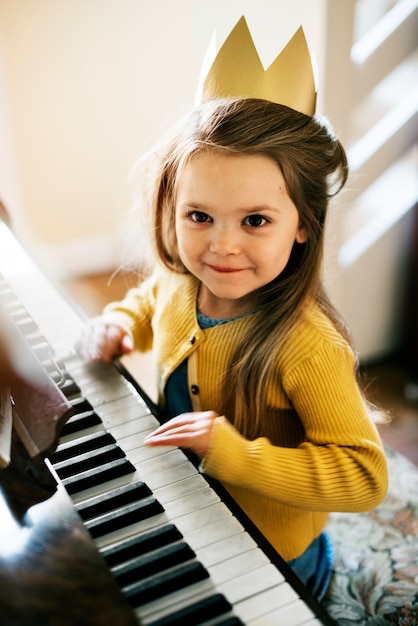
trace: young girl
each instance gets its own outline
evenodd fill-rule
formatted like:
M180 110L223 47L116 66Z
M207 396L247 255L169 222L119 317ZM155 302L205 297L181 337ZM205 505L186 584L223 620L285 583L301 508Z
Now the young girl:
M356 360L344 325L324 293L321 282L324 225L329 197L344 185L348 172L345 152L325 121L268 101L248 98L234 98L210 101L194 110L161 153L153 155L158 166L152 200L152 222L150 230L158 262L152 275L137 288L130 290L123 301L107 306L102 316L89 321L79 342L79 351L87 361L108 361L132 350L154 350L158 371L159 404L165 411L168 420L145 440L151 446L179 446L195 452L201 459L201 471L219 480L256 525L320 600L329 584L333 552L325 528L329 511L368 511L381 503L387 488L387 468L381 443L356 379Z

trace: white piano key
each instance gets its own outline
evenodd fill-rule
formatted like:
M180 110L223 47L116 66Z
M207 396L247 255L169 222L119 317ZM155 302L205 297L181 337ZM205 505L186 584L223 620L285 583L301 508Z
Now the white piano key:
M155 494L161 502L167 503L174 500L178 500L182 498L202 491L206 494L208 489L212 491L208 486L208 484L200 474L193 474L192 476L176 482L174 485L165 485L154 491ZM218 497L216 501L220 501Z
M133 450L140 446L144 447L144 440L147 435L155 430L156 426L154 416L148 414L142 415L140 414L132 419L132 414L111 415L110 417L104 417L98 412L106 429L116 433L115 438L121 441L127 446L126 450ZM134 446L130 445L133 440Z
M200 541L196 546L192 538L188 538L189 545L194 548L199 555L199 559L212 571L213 567L219 564L223 567L224 562L236 556L241 555L257 548L255 541L238 525L228 524L229 528L226 537L219 538L219 535L213 536L208 545L202 546Z
M220 501L219 497L213 490L208 487L207 489L198 491L188 495L180 495L180 493L178 498L171 497L169 501L164 502L163 506L166 510L170 518L174 520L181 516L203 510L208 514L208 509ZM160 494L158 490L153 491L156 497L161 501ZM173 488L184 481L173 483Z
M266 620L270 620L273 612L285 606L293 603L300 598L294 590L283 578L282 582L277 586L273 586L262 592L235 604L234 606L235 612L246 624L250 624L255 620L263 618L267 616ZM276 622L272 621L266 621L266 623L273 626ZM279 625L283 622L277 622ZM287 622L282 623L287 625Z
M221 584L234 579L236 572L240 572L243 575L270 563L266 555L255 546L253 549L235 556L229 558L221 563L214 565L210 568L211 577L216 586L219 588ZM199 559L201 559L201 554L199 554Z
M90 384L80 385L82 395L88 399L91 403L94 406L99 410L102 405L124 397L130 398L132 392L125 386L118 388L114 385L110 384L96 387L94 383L90 383Z
M125 486L128 486L135 482L142 481L141 477L138 472L134 472L134 473L119 477L107 482L72 495L71 498L76 505L98 495L105 494L114 489Z
M156 429L155 417L150 414L142 414L138 412L137 416L133 418L135 408L132 408L132 412L128 412L112 413L105 417L100 410L97 413L101 419L106 430L118 433L115 437L119 441L123 441L122 447L126 445L126 451L131 450L143 445L145 437ZM135 443L133 446L131 442Z
M189 462L182 452L179 449L173 448L160 447L154 450L154 455L150 458L146 458L146 463L142 462L141 447L139 447L130 454L131 462L138 467L149 482L151 489L154 489L153 482L153 477L160 471L174 470L173 475L177 466L185 464L189 464ZM134 454L138 451L138 455Z
M132 403L132 398L126 397L114 400L110 403L95 408L96 412L101 418L105 427L111 429L127 422L136 420L142 417L152 417L150 423L154 425L154 429L158 424L157 419L145 410L141 403L134 401Z
M228 597L232 604L236 604L260 592L279 584L283 581L283 575L270 562L258 568L254 571L245 573L237 576L232 580L224 581L218 586L219 590Z
M142 534L149 530L157 528L167 524L171 522L164 512L149 518L141 519L127 527L114 531L96 539L95 542L99 549L106 547L129 537Z
M205 507L173 519L176 525L185 537L195 529L200 529L202 535L206 535L206 528L210 526L214 523L223 522L227 528L228 520L232 518L232 514L226 506L222 502L218 502L208 507ZM205 541L209 541L209 537L203 540Z
M159 449L153 449L143 444L142 436L148 434L151 430L147 430L136 437L136 445L130 449L129 456L134 465L142 472L144 476L151 477L150 480L159 480L159 474L163 472L167 475L167 472L172 472L171 467L166 469L164 462L160 458L170 453L173 449L171 448L160 447ZM180 462L177 464L175 472L178 473L182 478L181 469L182 464L189 464L185 458L184 463ZM148 461L158 463L160 467L158 468L156 464L154 466L154 470L151 474L149 471Z
M284 606L280 607L273 611L252 620L247 620L246 622L248 626L271 626L275 624L286 624L286 626L305 626L307 622L312 621L313 614L311 610L301 599L298 599L293 602Z
M154 493L160 488L165 486L169 486L187 478L197 475L197 469L185 459L174 466L165 467L165 459L168 452L164 453L162 449L158 459L158 464L156 463L157 459L155 456L145 457L145 462L136 465L139 473ZM154 470L151 474L149 468L146 463L146 458L153 462ZM145 451L149 454L149 450Z
M236 518L232 516L222 516L219 520L218 518L206 525L203 533L198 525L194 527L189 525L186 530L187 534L187 540L190 546L194 549L196 553L202 554L203 562L206 564L204 548L210 547L218 542L235 535L243 530L242 526ZM208 561L208 566L212 565L208 558Z
M82 436L87 436L96 433L100 431L104 431L102 423L101 424L93 425L88 428L82 430L82 432L78 431L60 436L60 443L65 443L74 442Z

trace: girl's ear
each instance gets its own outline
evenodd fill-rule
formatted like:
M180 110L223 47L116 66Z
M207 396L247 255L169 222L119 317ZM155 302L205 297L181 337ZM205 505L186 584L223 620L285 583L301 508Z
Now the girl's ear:
M305 243L307 240L307 234L305 228L303 228L299 227L297 232L296 235L295 241L298 243Z

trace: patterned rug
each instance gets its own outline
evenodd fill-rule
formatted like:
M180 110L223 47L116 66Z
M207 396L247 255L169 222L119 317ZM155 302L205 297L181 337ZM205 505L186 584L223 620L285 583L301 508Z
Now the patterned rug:
M328 529L333 539L336 553L333 577L325 599L323 603L332 618L341 626L355 626L418 625L418 468L402 455L386 448L389 471L389 490L385 500L375 511L365 514L332 514Z

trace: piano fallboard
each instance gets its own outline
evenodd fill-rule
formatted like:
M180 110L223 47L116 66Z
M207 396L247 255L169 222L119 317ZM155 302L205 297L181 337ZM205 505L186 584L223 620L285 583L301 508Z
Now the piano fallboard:
M74 352L73 345L83 320L77 310L54 284L36 265L4 224L0 223L0 273L4 278L3 291L10 289L19 304L8 304L9 310L25 309L34 323L28 327L28 339L53 377L60 377L60 387L72 404L75 414L62 430L58 448L50 460L52 473L70 496L73 507L91 538L98 553L113 574L139 623L145 626L192 624L208 626L242 624L250 626L308 626L334 624L325 611L310 595L284 562L228 498L220 486L201 475L191 460L180 449L147 447L142 441L158 424L153 405L131 377L120 365L85 365Z

